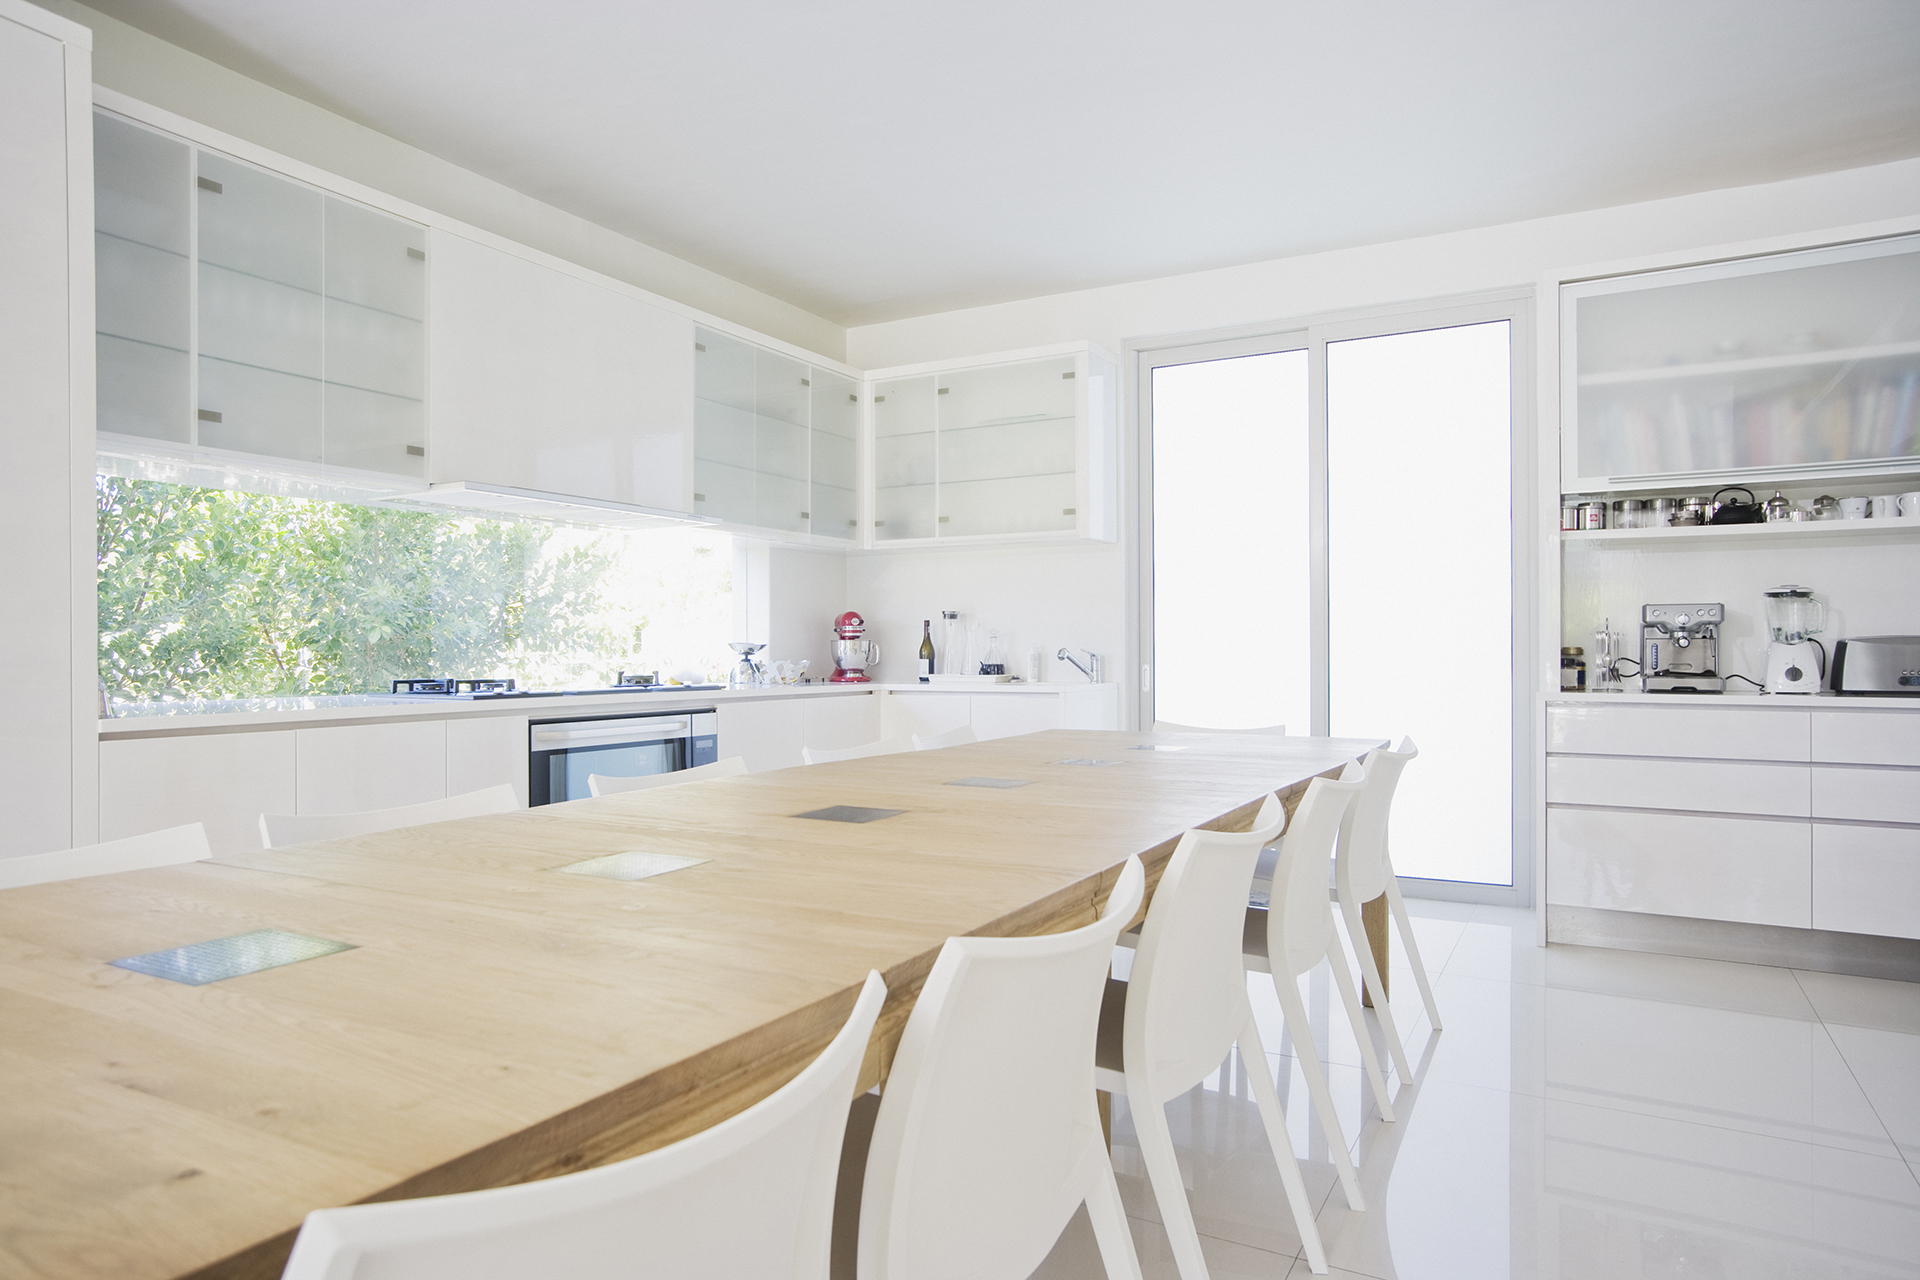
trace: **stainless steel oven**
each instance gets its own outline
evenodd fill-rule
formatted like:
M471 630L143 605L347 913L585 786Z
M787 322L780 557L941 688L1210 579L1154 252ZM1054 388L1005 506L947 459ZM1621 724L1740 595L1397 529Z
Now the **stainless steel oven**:
M711 708L693 711L538 720L530 722L529 804L535 806L589 797L589 774L630 777L667 773L717 761L717 715Z

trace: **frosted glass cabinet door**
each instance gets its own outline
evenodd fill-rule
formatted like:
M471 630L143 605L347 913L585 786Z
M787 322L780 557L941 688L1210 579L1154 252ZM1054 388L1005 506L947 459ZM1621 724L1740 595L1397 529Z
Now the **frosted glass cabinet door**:
M715 331L695 329L695 513L732 523L751 524L755 522L756 394L755 348L749 343Z
M750 522L757 527L788 532L806 532L809 526L809 421L811 396L810 365L761 348L755 352L755 515Z
M930 375L875 383L873 404L874 538L879 541L934 537L937 526L935 506L936 455L936 379Z
M190 374L190 193L193 188L191 151L185 143L97 111L94 117L96 290L97 424L100 431L186 443L191 439Z
M322 373L323 199L319 192L211 153L199 152L197 170L199 221L199 443L218 448L318 463L322 460Z
M818 368L812 371L810 430L810 529L814 534L841 539L854 539L859 533L857 440L859 432L858 384L852 379Z
M1565 286L1562 291L1564 421L1574 426L1564 457L1566 489L1603 488L1609 482L1748 473L1759 475L1886 468L1920 453L1920 236Z
M426 475L425 379L426 229L348 201L325 198L325 240L323 457L328 465L414 476Z
M1078 479L1075 359L1071 356L948 373L938 378L938 537L1066 531L1076 529Z

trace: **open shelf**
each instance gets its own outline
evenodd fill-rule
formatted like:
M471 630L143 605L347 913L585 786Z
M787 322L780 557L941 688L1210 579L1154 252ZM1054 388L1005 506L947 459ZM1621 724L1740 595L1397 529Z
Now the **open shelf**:
M1734 541L1820 541L1890 535L1920 536L1920 517L1768 523L1761 524L1560 531L1562 543L1634 544L1692 542L1709 545Z

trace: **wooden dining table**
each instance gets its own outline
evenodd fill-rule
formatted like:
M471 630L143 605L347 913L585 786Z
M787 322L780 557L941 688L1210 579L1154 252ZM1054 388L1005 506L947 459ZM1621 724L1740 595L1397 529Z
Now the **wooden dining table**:
M882 973L890 992L863 1071L862 1088L881 1081L914 998L945 937L1056 932L1094 920L1127 857L1141 855L1153 883L1185 829L1245 829L1268 794L1294 805L1309 783L1382 744L1375 740L1058 730L945 749L803 767L0 892L0 1274L9 1277L275 1277L305 1214L314 1208L499 1186L585 1168L655 1149L742 1110L789 1080L832 1038L869 969ZM198 986L113 966L112 961L273 927L351 948ZM560 872L584 860L632 852L701 860L636 881ZM804 816L832 805L898 811L858 823Z

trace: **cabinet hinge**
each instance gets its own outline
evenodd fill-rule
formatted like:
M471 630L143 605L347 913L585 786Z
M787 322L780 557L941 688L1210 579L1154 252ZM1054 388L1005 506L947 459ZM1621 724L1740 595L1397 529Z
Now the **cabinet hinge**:
M858 403L858 397L855 393L848 396L850 403Z
M423 249L412 247L407 247L407 256L412 259L421 261L425 261L426 257L426 253Z
M1072 370L1061 374L1063 380L1073 380L1077 375Z
M1063 515L1068 516L1075 516L1077 513L1077 508L1065 508L1062 512Z
M197 178L197 185L199 189L215 194L223 194L223 184L215 180L202 176Z
M873 398L875 404L885 402L886 398L884 395L877 395Z
M807 378L800 379L800 384L804 387L811 387L811 381Z
M706 501L706 495L699 493L695 493L693 496L695 502L702 502Z
M705 352L707 349L704 343L695 342L695 348L696 352Z
M875 528L883 527L885 522L882 520L875 520L873 523Z
M424 446L413 445L409 445L405 447L407 455L417 457L424 457L426 452Z
M937 395L945 395L949 393L949 388L942 387L937 389Z
M215 423L221 423L223 419L221 412L201 409L197 415L199 421Z
M811 518L810 513L805 511L799 512L799 517L804 520L810 520Z
M949 523L950 517L942 515L942 516L937 517L938 523Z

